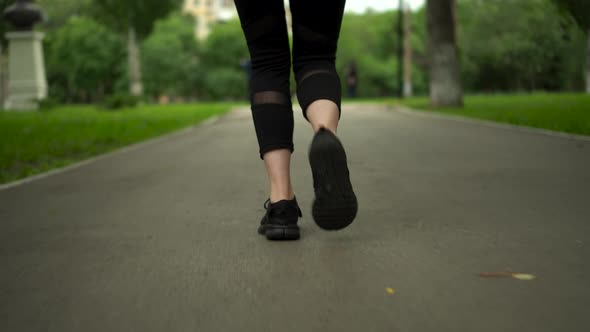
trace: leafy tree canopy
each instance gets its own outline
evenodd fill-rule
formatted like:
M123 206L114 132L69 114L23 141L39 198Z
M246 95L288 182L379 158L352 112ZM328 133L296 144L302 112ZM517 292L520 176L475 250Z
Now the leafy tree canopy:
M560 7L568 12L575 20L580 27L584 29L590 29L590 1L586 0L554 0Z
M91 11L93 15L106 24L124 33L129 27L133 27L140 38L144 38L150 34L153 29L156 20L165 17L174 10L180 8L181 4L181 0L93 0Z
M195 66L199 45L196 41L193 26L194 22L192 18L173 13L168 18L157 21L153 33L143 42L142 53L143 70L146 92L154 97L164 93L176 95L186 92L191 72L196 70Z
M101 98L100 94L112 92L113 83L121 73L120 59L124 57L124 44L119 35L89 18L81 16L73 16L60 28L47 36L46 61L47 72L53 94L65 100L72 101L87 101Z
M83 15L89 11L90 0L37 0L36 2L43 10L46 16L46 21L44 24L44 28L49 29L54 29L64 25L68 21L71 16Z

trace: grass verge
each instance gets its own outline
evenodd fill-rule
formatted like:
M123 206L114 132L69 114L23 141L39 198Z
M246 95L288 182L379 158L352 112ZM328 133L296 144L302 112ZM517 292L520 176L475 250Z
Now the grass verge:
M433 111L441 113L519 125L583 135L590 135L590 95L584 94L560 94L537 93L522 95L474 95L464 97L464 108L434 108L430 106L428 98L422 97L406 99L402 101L396 100L389 100L388 104L401 104L413 109L421 111Z
M134 143L195 124L211 116L228 111L235 104L225 103L212 103L208 104L176 105L159 106L152 105L109 112L90 106L66 106L43 112L0 112L0 184L5 183L63 166Z

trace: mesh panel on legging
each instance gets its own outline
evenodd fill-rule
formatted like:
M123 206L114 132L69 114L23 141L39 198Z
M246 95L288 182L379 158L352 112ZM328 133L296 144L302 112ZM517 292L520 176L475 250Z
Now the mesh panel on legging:
M290 86L289 79L291 67L291 61L289 43L283 2L279 0L234 0L247 43L252 63L252 75L249 83L250 89L252 116L259 146L260 158L267 152L278 149L294 150L293 139L294 120L290 95Z
M293 151L293 116L289 84L291 60L283 0L234 0L247 43L252 61L252 72L250 87L252 113L261 155L271 150L287 148ZM292 0L290 6L292 15L293 39L293 69L297 86L297 97L306 117L306 109L314 100L327 99L336 102L340 111L341 89L340 80L335 67L336 50L345 2L344 0L321 1L313 0Z

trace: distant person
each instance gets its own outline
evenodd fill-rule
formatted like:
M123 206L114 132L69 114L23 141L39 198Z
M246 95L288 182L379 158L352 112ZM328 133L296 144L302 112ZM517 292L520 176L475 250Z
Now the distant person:
M345 4L345 0L328 1L299 0L289 2L292 15L293 47L293 69L295 76L297 97L305 118L311 125L315 133L309 148L309 160L311 167L315 192L312 214L316 223L323 229L336 230L346 227L353 221L357 213L357 201L349 177L346 153L336 133L341 113L341 90L340 79L335 67L336 53ZM290 162L294 147L293 141L294 121L290 90L291 55L283 0L234 0L252 61L252 76L250 80L250 101L254 125L258 141L260 158L264 161L270 185L270 196L265 204L266 212L257 231L271 240L291 240L300 238L298 219L302 214L295 197L290 178Z
M348 96L351 98L355 98L357 89L358 82L357 69L356 65L354 61L352 61L348 67L346 73L346 82L348 90Z

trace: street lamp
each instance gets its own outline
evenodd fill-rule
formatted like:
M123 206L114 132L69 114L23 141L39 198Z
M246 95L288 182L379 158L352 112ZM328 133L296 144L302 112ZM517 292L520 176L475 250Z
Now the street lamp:
M403 33L403 0L399 0L398 9L398 23L397 27L398 37L398 47L397 51L398 65L397 70L398 86L397 94L400 99L403 98L403 38L404 40Z
M34 4L29 0L17 0L16 3L6 8L3 14L5 19L15 27L19 31L28 31L32 30L34 25L44 20L44 16L42 11L39 6Z

